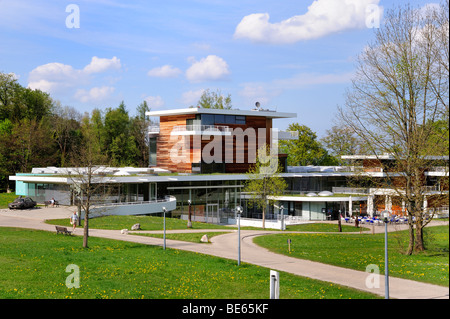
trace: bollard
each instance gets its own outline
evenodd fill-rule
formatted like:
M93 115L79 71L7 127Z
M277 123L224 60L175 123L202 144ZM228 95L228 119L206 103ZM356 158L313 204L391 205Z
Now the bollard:
M270 299L279 299L279 272L272 270L270 270Z

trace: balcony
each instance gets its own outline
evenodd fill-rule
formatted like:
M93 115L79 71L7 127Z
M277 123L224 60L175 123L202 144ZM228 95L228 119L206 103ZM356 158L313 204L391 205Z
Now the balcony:
M160 126L158 125L152 125L148 127L148 133L150 137L158 136L160 133Z
M206 125L183 125L181 126L174 126L173 131L172 129L171 135L185 136L198 135L214 135L229 136L232 134L232 130L229 126Z

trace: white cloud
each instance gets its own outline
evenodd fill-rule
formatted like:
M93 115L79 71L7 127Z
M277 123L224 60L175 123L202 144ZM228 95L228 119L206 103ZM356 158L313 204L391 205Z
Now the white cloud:
M147 103L150 108L159 108L165 105L165 103L161 96L149 96L144 99Z
M245 99L245 103L249 105L255 105L256 102L260 102L262 106L263 105L267 105L271 99L277 94L273 94L275 93L268 91L270 90L264 86L266 85L256 83L252 84L253 83L244 84L244 88L238 93Z
M100 58L94 56L89 64L82 69L74 69L71 65L55 62L42 65L35 68L29 74L28 83L28 87L32 89L38 89L52 94L65 93L73 94L73 90L78 87L88 85L92 82L94 74L103 73L109 70L119 70L121 67L120 59L114 57L110 59ZM114 88L109 86L97 86L89 90L81 89L76 90L74 97L83 102L94 101L98 101L108 96L114 92Z
M192 105L196 104L205 90L203 89L198 89L200 90L192 91L193 90L185 92L182 95L182 103L188 105Z
M75 94L74 97L80 101L84 103L89 102L99 102L104 100L108 98L115 91L115 87L103 86L101 87L94 87L92 88L88 91L84 89L78 89Z
M189 81L194 82L199 82L213 80L222 80L226 78L230 74L229 67L225 60L215 55L209 55L205 58L203 58L199 61L196 61L191 58L189 60L192 64L190 68L186 72L186 76Z
M34 69L30 72L28 82L29 82L28 87L32 89L39 89L43 91L53 93L62 89L85 83L87 79L86 75L80 70L74 69L72 66L55 62L39 66Z
M166 65L152 69L148 72L148 76L155 77L168 78L172 78L176 77L183 72L180 69L173 67L170 65Z
M110 59L104 58L99 58L95 56L93 57L92 58L91 63L84 67L83 71L88 74L95 73L99 73L104 72L110 69L114 69L117 70L121 68L121 64L120 59L114 56L114 57Z
M308 7L308 11L304 14L295 16L277 23L273 23L269 22L270 17L268 13L257 13L248 15L243 18L236 28L234 37L238 39L248 39L254 42L283 44L319 38L334 33L346 30L362 28L366 27L369 12L365 11L372 5L378 5L380 0L316 0Z

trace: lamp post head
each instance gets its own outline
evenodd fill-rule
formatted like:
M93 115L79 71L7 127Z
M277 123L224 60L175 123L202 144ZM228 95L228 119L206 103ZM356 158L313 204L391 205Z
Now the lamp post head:
M236 208L236 212L239 214L241 214L243 212L243 208L241 206L237 206Z
M191 200L190 199L187 201L189 206L191 205Z
M390 212L386 210L385 210L381 212L381 216L383 219L385 223L387 223L390 216Z
M164 213L168 211L167 210L166 207L162 207L162 209Z

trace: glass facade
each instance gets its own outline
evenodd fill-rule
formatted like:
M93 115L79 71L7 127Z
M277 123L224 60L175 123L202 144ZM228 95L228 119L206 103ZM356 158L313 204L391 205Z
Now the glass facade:
M149 140L149 166L156 166L157 164L157 137L150 137Z
M181 217L186 218L189 213L189 199L191 203L190 207L191 211L192 221L206 222L218 224L224 224L228 223L228 219L234 219L235 215L234 211L237 205L241 205L240 194L242 186L240 181L202 181L200 182L170 183L158 183L158 187L159 191L164 192L177 198L177 210L172 212L172 217Z
M234 124L245 125L246 123L246 116L231 115L215 114L197 114L195 119L190 119L186 120L186 125L192 125L197 122L195 121L200 121L201 125L219 125Z

